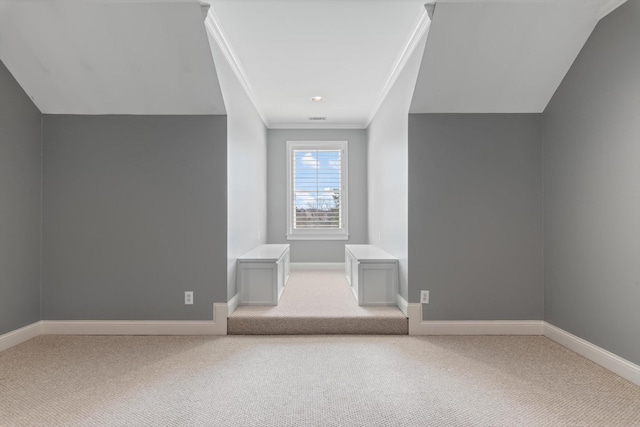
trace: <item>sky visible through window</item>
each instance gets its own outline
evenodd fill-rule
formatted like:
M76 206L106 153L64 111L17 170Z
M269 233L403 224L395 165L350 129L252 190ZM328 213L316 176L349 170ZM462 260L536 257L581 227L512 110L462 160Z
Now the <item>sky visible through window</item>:
M340 206L341 200L341 150L306 150L294 150L293 154L294 160L294 189L295 228L340 228L341 224Z

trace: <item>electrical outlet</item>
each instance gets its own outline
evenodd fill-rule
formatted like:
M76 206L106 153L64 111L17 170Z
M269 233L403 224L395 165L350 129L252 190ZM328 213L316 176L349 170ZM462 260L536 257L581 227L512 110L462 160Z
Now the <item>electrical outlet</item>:
M193 303L193 291L185 291L185 305L192 305Z
M421 293L421 300L420 298L421 303L425 304L429 304L429 291L427 290L422 290Z

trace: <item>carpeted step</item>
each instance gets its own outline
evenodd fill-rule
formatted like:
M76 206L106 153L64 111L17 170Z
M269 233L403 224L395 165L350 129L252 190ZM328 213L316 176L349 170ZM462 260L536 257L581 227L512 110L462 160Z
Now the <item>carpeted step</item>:
M289 280L278 306L242 305L235 310L228 319L227 328L229 335L304 335L315 334L404 335L408 335L408 319L396 306L359 306L356 301L344 276L344 271L337 270L303 271L291 271Z
M368 334L385 335L408 335L408 319L401 317L279 317L259 317L237 316L228 318L227 328L230 335L278 335L341 334L353 334L364 335Z

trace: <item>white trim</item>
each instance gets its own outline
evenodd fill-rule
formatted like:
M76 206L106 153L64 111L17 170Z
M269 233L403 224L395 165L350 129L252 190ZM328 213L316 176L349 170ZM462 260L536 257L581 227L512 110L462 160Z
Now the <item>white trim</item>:
M217 21L212 7L211 6L205 19L205 28L216 42L220 48L228 63L231 69L240 83L266 127L269 128L270 124L260 107L254 92L243 68L233 51L224 34L221 27Z
M431 21L426 10L424 10L411 36L404 47L402 52L396 61L391 72L378 96L370 114L367 119L365 129L369 126L383 102L411 57L417 46L422 38L428 31L431 25Z
M227 304L228 308L228 316L232 316L230 315L236 310L240 303L240 294L238 291L229 301Z
M408 308L409 316L409 335L542 335L569 349L635 384L640 386L640 366L585 340L544 321L531 320L497 321L422 321L422 303L409 303Z
M348 207L349 203L348 170L348 141L344 140L304 141L298 141L288 140L286 143L286 187L287 198L286 202L287 218L287 232L286 236L287 240L348 240L349 232L349 212ZM293 173L294 161L293 156L295 151L304 151L306 150L328 150L340 152L340 208L341 228L331 229L321 229L317 228L303 229L294 229L294 178Z
M549 3L549 0L437 0L437 3L486 3L493 2L528 3L541 3L541 7L543 7L545 3ZM598 14L600 20L626 2L628 0L589 0L592 2L598 2L603 3ZM576 2L576 0L553 0L554 2L563 3L561 2L568 3Z
M422 320L422 304L418 303L411 303L408 305L409 321L409 335L543 335L544 327L544 322L541 320L496 320L442 321L426 321Z
M603 18L623 4L628 0L606 0L604 4L601 7L599 15L599 19Z
M327 263L311 263L307 262L303 263L295 263L291 262L290 265L290 269L293 270L340 270L344 271L345 264L341 262Z
M556 3L581 3L579 2L588 3L600 3L604 1L612 1L610 0L437 0L437 2L426 1L429 3L467 3L471 4L494 3L537 3L541 4Z
M29 325L20 328L0 335L0 351L2 351L22 343L38 336L41 334L41 322L38 321Z
M640 366L633 363L585 340L544 321L544 336L562 345L588 359L639 386L640 386Z
M300 240L304 241L325 240L349 240L349 234L339 234L334 234L285 234L287 240Z
M214 317L213 322L215 325L214 335L227 335L228 304L222 303L213 303L213 315Z
M418 331L414 330L412 335L543 335L543 322L534 320L488 320L486 321L421 321Z
M283 123L271 124L268 129L366 129L367 127L365 123L333 123L330 121L322 123L313 122L305 123Z
M110 320L46 320L42 321L41 333L47 335L227 335L227 318L228 308L227 303L215 303L213 308L215 321L168 321Z
M407 310L407 314L409 326L409 335L424 335L421 333L420 325L422 321L422 304L418 303L408 303Z
M207 321L132 321L110 320L48 320L43 322L43 329L42 333L46 335L219 335L215 322Z
M408 316L408 303L401 294L396 294L396 296L395 301L397 306L407 318Z

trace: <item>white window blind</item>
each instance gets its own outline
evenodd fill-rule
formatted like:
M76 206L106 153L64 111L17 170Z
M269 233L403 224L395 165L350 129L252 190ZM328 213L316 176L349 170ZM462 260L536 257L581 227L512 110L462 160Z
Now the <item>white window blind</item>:
M346 238L346 146L346 142L336 143L332 142L304 143L289 142L288 156L289 196L288 204L289 214L289 238L327 239L332 238L341 239Z

